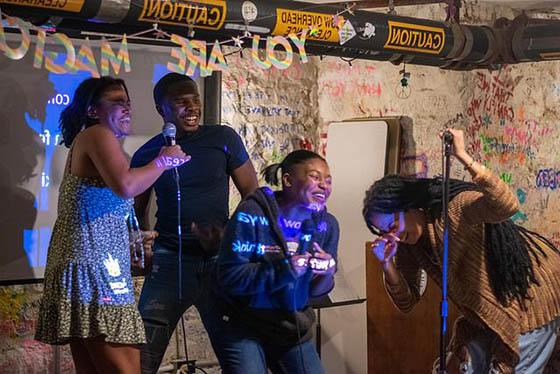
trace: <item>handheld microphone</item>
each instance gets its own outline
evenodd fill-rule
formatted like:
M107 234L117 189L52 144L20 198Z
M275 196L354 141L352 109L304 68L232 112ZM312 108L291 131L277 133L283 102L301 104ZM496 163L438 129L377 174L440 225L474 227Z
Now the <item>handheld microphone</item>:
M162 132L163 138L164 136L165 144L168 146L172 146L176 145L176 127L173 123L169 122L166 122L163 127Z
M164 138L165 144L167 146L172 146L176 145L176 127L174 123L170 122L165 122L165 123L162 129L162 134ZM178 172L177 167L175 167L174 172L177 184L178 192L179 195L178 198L180 201L179 182L179 176Z
M315 227L314 222L310 219L305 219L302 223L298 250L299 254L304 254L310 252L312 252L311 248L313 235L315 231Z

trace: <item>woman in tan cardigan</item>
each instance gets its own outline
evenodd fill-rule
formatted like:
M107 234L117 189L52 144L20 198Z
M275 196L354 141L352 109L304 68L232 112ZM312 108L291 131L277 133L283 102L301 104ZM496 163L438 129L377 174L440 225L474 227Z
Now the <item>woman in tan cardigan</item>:
M471 174L473 183L450 180L449 229L448 297L460 309L462 316L455 324L451 350L462 363L462 369L467 373L511 372L533 374L543 372L554 348L560 324L560 253L550 242L540 235L516 225L509 219L518 209L518 201L508 186L470 156L465 150L463 132L458 130L450 130L453 135L453 155ZM420 269L424 269L433 281L440 285L443 241L443 223L441 217L441 204L442 190L441 179L419 179L396 176L387 176L372 185L365 195L363 215L370 230L380 237L373 243L372 250L383 265L386 288L395 305L403 312L409 312L420 299Z

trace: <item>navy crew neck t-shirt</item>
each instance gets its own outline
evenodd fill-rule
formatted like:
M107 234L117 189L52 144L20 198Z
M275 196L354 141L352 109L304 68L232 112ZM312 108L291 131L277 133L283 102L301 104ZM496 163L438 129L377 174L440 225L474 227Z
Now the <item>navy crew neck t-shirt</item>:
M204 255L203 250L191 231L192 222L203 224L215 224L223 227L227 221L229 213L229 179L232 172L246 162L249 157L240 137L231 127L219 125L201 125L197 131L177 139L177 143L185 153L191 156L191 160L178 168L180 178L181 202L181 221L183 252L194 255ZM166 170L153 185L156 194L157 208L155 230L159 232L157 242L172 250L178 250L177 221L177 189L173 170ZM131 167L141 167L152 161L159 153L165 143L162 135L158 134L136 151L131 162Z

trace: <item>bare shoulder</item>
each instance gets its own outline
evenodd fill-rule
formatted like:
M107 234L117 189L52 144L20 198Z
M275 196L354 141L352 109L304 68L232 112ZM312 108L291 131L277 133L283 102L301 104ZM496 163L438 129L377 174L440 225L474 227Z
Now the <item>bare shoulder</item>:
M118 140L110 129L104 126L98 125L94 125L83 130L76 139L82 143L84 147L89 148L89 146L99 147L108 146L115 146L119 144Z
M104 126L100 125L93 125L81 131L81 135L84 137L91 137L89 138L95 137L99 138L110 137L115 138L115 137L112 131L108 128Z

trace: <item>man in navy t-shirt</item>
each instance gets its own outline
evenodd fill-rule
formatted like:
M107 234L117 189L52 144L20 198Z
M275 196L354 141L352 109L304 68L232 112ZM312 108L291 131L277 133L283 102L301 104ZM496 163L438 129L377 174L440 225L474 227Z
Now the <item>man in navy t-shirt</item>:
M178 211L177 186L173 170L166 171L154 184L157 206L155 230L159 233L154 245L151 272L147 275L140 298L139 307L146 328L147 342L141 349L142 373L155 373L158 369L172 334L179 319L192 304L197 308L213 345L217 339L216 312L210 308L208 299L219 241L217 234L228 220L229 180L230 176L243 198L258 187L256 173L241 139L234 130L226 126L208 126L200 125L202 106L196 83L187 76L175 73L169 73L159 80L153 89L156 107L164 122L175 123L177 130L176 143L191 157L191 161L179 167L181 242L178 237ZM132 157L131 167L143 166L158 155L165 141L160 133L142 146ZM142 229L148 230L147 218L151 188L135 199L136 214L140 217ZM180 300L178 294L178 255L179 245L182 249L182 294Z

